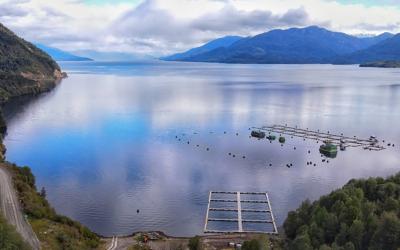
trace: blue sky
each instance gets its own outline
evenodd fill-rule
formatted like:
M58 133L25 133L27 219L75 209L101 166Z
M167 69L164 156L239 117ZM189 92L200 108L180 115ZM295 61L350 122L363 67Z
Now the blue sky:
M302 27L316 25L332 30L356 35L363 34L377 34L385 32L400 33L400 0L385 0L379 1L365 0L221 0L49 0L0 0L0 21L18 34L30 41L37 42L70 51L85 50L92 50L110 52L126 52L144 55L160 56L185 50L222 36L231 35L251 36L277 28Z

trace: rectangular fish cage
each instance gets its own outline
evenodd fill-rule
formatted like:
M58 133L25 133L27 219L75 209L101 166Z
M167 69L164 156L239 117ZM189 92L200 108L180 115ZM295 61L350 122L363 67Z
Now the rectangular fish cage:
M278 234L276 223L273 214L269 197L267 192L236 192L210 191L204 229L204 233L253 233L274 234Z

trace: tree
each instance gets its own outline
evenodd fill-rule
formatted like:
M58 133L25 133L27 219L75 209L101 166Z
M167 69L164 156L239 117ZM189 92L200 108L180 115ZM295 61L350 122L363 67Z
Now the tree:
M362 242L364 231L364 227L363 222L362 222L359 220L355 220L348 230L349 241L353 243L353 245L357 250L362 249Z
M377 230L373 236L371 249L376 250L380 249L391 250L395 250L399 248L400 244L400 221L398 217L393 213L384 213L378 225Z
M45 187L42 187L40 194L41 197L46 198L46 191Z

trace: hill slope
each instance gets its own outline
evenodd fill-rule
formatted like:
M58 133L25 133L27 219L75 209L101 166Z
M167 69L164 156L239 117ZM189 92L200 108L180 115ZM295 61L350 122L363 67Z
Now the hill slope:
M225 37L219 38L211 41L199 47L191 49L185 52L176 54L169 56L161 58L162 60L173 61L178 61L185 60L191 57L205 53L218 48L225 48L230 46L234 43L242 39L243 39L243 37L237 36L227 36Z
M48 55L30 43L17 36L11 31L1 24L0 25L0 103L3 103L13 97L47 91L54 87L57 81L61 79L64 75L61 71L57 63Z
M194 54L185 54L186 57L177 59L185 61L213 62L232 63L275 63L290 64L297 63L301 64L306 63L331 63L333 59L344 55L353 53L367 48L383 41L393 36L392 34L386 33L373 37L361 38L338 32L334 32L315 26L311 26L304 28L294 28L283 30L274 30L251 37L240 39L228 46L220 46L212 50Z
M334 62L337 63L349 64L350 63L365 63L379 61L400 61L400 33L394 36L370 47L350 54L348 55L337 58Z
M54 60L59 61L92 61L92 59L84 57L77 56L65 51L55 48L51 47L41 44L35 44L35 46L36 46L51 56Z
M397 250L400 245L400 172L396 175L386 179L380 178L371 178L364 180L352 180L342 188L322 197L318 200L312 203L305 201L295 212L290 212L283 226L289 241L289 249L342 249Z

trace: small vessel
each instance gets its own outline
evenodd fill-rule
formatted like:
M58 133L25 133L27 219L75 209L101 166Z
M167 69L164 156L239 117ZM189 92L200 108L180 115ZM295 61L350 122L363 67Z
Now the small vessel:
M251 132L251 136L254 137L261 139L265 138L265 132L258 130L254 130Z
M272 141L276 139L276 136L274 135L270 135L266 138L271 141Z
M337 155L337 145L332 144L332 142L330 141L324 141L324 144L320 146L319 150L321 154L327 157L331 158L335 158Z
M345 151L346 149L346 145L343 143L340 144L340 149L341 151Z

